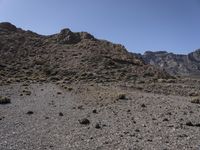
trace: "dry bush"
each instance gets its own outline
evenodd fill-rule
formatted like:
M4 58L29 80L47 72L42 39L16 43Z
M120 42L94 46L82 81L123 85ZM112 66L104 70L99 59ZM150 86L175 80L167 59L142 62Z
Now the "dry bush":
M200 97L193 97L191 101L191 103L200 104Z
M124 93L118 93L117 98L118 99L126 99L126 94Z
M11 103L11 102L10 98L6 97L0 96L0 104L7 104Z

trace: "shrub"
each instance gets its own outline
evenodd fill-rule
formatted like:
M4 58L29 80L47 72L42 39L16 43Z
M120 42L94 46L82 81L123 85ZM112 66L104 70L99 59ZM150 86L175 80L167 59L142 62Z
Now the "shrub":
M191 92L190 91L189 96L193 96L194 97L199 95L198 92Z
M31 95L31 91L25 90L21 91L26 95Z
M192 97L191 103L200 104L200 97L194 97L193 99Z
M124 93L119 93L117 97L119 99L126 99L126 94Z
M11 102L10 98L6 97L4 97L0 96L0 104L7 104L11 103Z

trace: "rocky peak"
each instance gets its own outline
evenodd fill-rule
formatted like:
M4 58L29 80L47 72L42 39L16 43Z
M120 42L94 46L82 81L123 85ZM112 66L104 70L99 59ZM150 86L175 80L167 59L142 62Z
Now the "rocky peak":
M64 28L66 29L62 29L58 35L57 40L59 43L64 44L74 44L80 41L80 39L68 28Z
M16 26L8 22L3 22L1 23L0 24L0 30L5 30L12 31L16 31L17 30Z
M191 61L200 62L200 49L198 49L193 52L188 54L188 57Z
M62 44L75 44L81 41L82 40L95 40L95 37L92 35L86 32L72 32L69 28L65 28L61 30L59 34L57 34L57 42L61 43Z
M60 35L66 36L71 35L73 35L73 33L69 28L65 28L60 31Z
M86 39L95 40L95 37L92 35L86 32L81 32L79 33L81 38L82 39Z

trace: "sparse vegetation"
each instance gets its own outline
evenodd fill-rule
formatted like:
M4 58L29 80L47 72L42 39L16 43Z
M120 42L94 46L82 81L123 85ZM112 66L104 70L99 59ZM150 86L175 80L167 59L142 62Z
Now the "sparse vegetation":
M200 97L193 97L191 101L191 103L200 104Z
M166 83L166 79L158 79L157 81L160 83Z
M11 102L10 98L2 96L0 96L0 104L7 104L11 103Z
M23 90L23 93L26 95L31 95L31 91L27 90Z
M50 36L42 36L29 31L19 32L16 29L15 32L7 30L7 32L1 32L0 40L1 42L1 47L7 47L2 49L2 54L0 57L1 63L7 65L2 65L3 70L0 74L2 78L2 82L6 83L7 77L15 79L8 82L10 83L18 81L24 81L24 77L28 76L27 80L42 81L40 82L49 81L54 82L66 79L68 80L65 82L93 81L100 83L104 82L121 81L126 80L134 82L140 77L151 78L158 76L165 78L169 75L160 70L151 66L146 65L143 61L127 51L124 46L104 40L100 40L87 33L78 32L74 33L68 29L63 29L60 33ZM19 53L14 53L13 49L14 49ZM11 32L13 36L8 36ZM42 48L38 47L42 44ZM17 45L24 45L20 47ZM8 53L11 55L4 55ZM17 76L18 80L15 80Z
M124 93L118 93L117 98L118 99L127 99L126 94Z
M69 91L72 91L74 89L72 87L64 86L64 90L65 89Z
M189 96L195 97L199 95L198 92L191 92L190 91Z

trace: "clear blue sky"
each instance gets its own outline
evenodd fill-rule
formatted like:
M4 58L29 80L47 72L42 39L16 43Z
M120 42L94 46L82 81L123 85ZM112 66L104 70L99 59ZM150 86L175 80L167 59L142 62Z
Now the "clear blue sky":
M114 42L123 44L129 51L142 53L147 50L157 51L158 50L165 50L176 53L188 53L200 47L200 0L0 0L0 22L9 21L17 26L27 30L31 30L40 34L51 34L59 32L63 28L67 27L74 31L86 31L101 39L105 39Z

